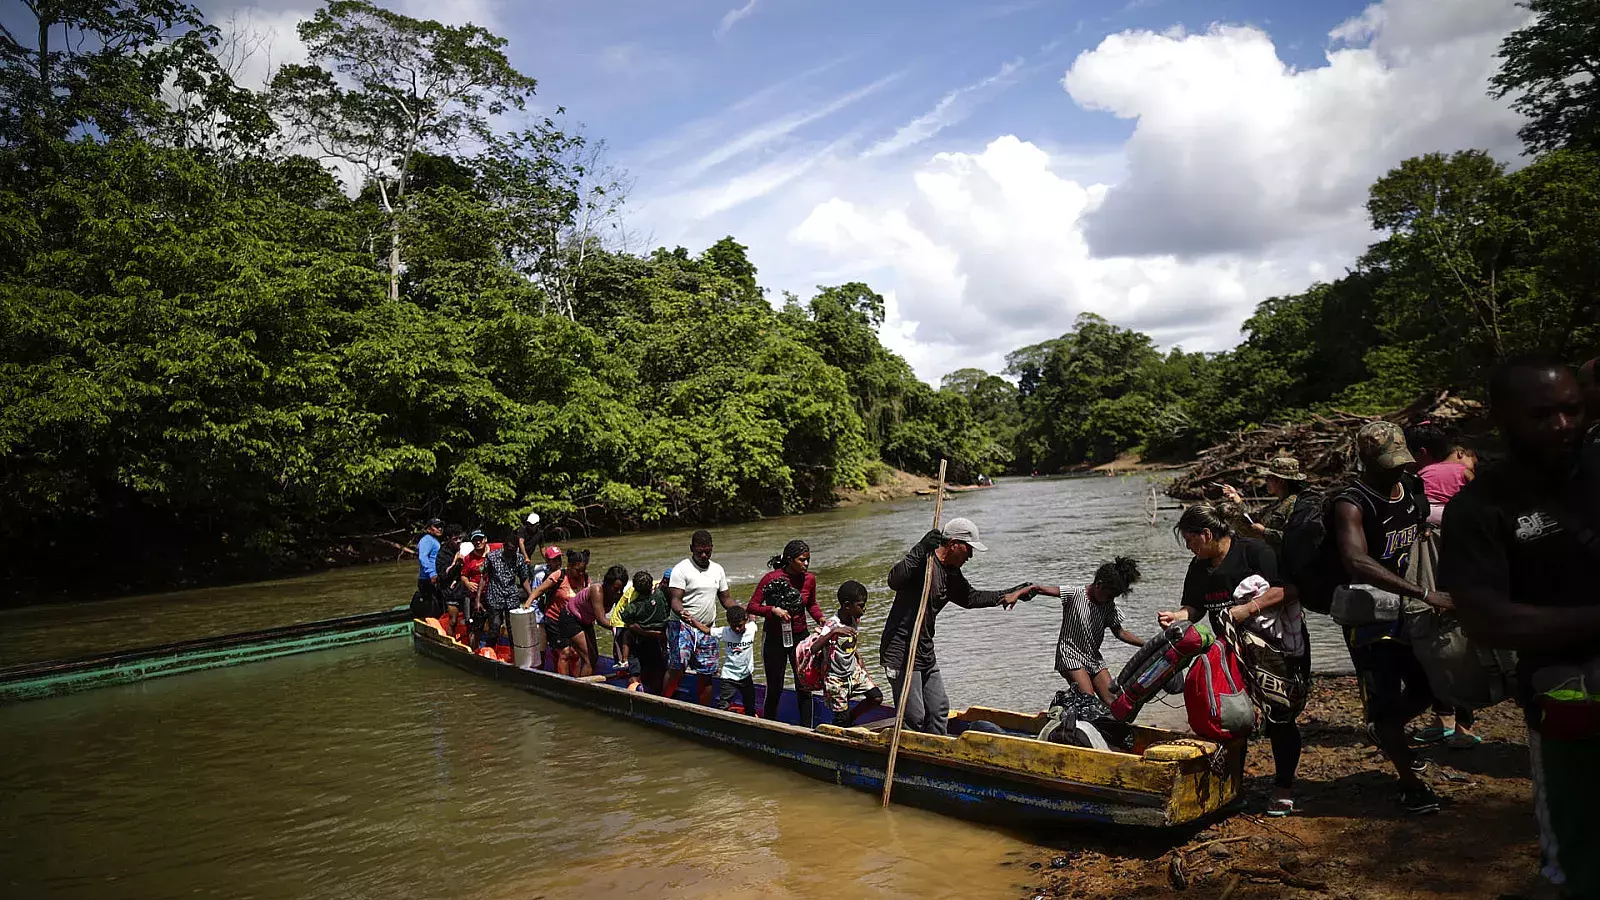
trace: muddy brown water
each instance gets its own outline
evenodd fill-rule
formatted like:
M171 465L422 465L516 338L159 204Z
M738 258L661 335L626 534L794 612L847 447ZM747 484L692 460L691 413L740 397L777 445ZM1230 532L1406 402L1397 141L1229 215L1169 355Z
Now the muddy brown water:
M1042 835L1017 834L906 808L878 811L875 798L634 725L524 694L416 656L402 639L0 707L7 748L0 770L9 840L0 843L0 893L9 897L743 897L957 897L1018 896L1033 879L1024 867ZM1175 605L1188 555L1170 534L1173 512L1148 525L1149 480L1138 478L1018 479L947 501L945 514L974 518L991 549L967 567L977 587L1005 587L1028 580L1077 585L1116 552L1141 558L1147 579L1121 606L1131 630L1153 632L1155 611ZM0 614L4 664L264 627L392 606L407 599L415 567L401 564L344 570L306 578ZM886 569L930 524L932 502L912 500L716 529L717 554L742 598L787 539L808 539L825 609L842 581L857 578L871 590L863 651L876 677L876 635L888 603ZM1063 683L1052 667L1060 607L1042 598L1011 611L950 609L939 617L938 654L953 704L1037 710ZM687 531L587 541L596 570L613 563L659 571L685 555ZM1336 631L1316 621L1313 654L1321 670L1348 668ZM1114 668L1133 651L1108 637L1106 653ZM1182 715L1152 704L1146 718L1174 724Z

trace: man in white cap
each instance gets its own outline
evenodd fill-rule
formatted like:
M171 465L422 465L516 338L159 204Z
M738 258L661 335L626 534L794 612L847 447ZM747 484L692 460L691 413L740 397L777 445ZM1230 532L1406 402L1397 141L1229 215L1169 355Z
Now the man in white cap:
M1031 589L1027 584L1009 592L973 590L960 570L976 551L986 550L975 524L963 517L949 521L942 531L931 531L889 571L888 585L896 594L883 629L879 658L886 671L897 703L904 687L910 638L920 604L926 565L934 566L927 613L917 643L913 683L905 704L904 727L924 733L947 734L949 705L936 659L933 640L937 615L949 602L968 609L1001 606L1010 609Z

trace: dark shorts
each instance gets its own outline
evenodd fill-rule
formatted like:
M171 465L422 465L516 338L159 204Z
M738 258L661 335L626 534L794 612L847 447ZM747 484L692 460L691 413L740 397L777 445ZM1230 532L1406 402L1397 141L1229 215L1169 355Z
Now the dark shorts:
M560 618L556 619L556 632L561 635L561 642L563 646L572 643L572 639L584 633L583 620L563 609Z
M747 677L741 680L718 679L719 685L717 708L726 711L737 702L743 713L749 715L756 715L753 677Z
M1367 721L1375 723L1396 722L1405 723L1430 708L1433 702L1432 691L1425 672L1410 645L1394 639L1382 639L1363 645L1352 637L1352 628L1344 630L1353 666L1358 676Z
M643 637L624 631L630 651L631 658L638 661L641 670L645 673L664 673L666 669L666 656L663 632L656 632L657 637Z
M562 637L558 620L546 617L540 624L546 635L546 642L549 650L559 650L568 645L569 641Z

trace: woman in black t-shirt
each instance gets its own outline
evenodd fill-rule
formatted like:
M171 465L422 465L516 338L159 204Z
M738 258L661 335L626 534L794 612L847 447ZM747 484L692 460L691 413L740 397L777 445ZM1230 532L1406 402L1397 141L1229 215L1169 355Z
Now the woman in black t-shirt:
M1275 552L1264 542L1238 537L1214 507L1201 503L1185 510L1174 531L1194 556L1186 575L1180 609L1159 614L1163 628L1176 620L1197 622L1208 616L1214 635L1226 635L1225 616L1237 630L1248 632L1281 658L1290 680L1304 684L1309 678L1310 658L1304 619L1297 600L1288 597L1280 577ZM1298 706L1264 703L1259 689L1251 691L1265 711L1265 731L1272 745L1275 768L1275 792L1266 814L1281 817L1294 811L1293 784L1303 744L1296 721ZM1248 599L1235 598L1236 589L1254 575L1268 586Z

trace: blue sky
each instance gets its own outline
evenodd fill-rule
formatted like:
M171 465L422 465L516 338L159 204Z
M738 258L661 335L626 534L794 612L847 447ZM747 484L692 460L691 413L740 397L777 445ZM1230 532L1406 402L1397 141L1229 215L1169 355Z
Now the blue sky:
M695 251L730 233L747 246L775 303L786 290L806 297L817 285L864 279L889 300L883 339L930 381L967 364L999 371L1011 349L1063 333L1083 311L1149 332L1160 345L1212 351L1232 346L1257 302L1341 275L1373 238L1362 208L1370 182L1412 154L1479 147L1515 164L1517 116L1484 94L1501 38L1527 19L1514 0L1379 0L1375 3L1245 0L507 0L380 0L410 15L483 25L506 37L513 64L540 81L539 102L609 146L609 161L633 178L624 221L634 249L681 244ZM203 0L208 15L274 34L273 61L296 58L295 22L315 9L315 0Z
M629 0L597 3L533 3L498 26L509 39L512 61L539 79L545 102L563 106L624 153L683 126L686 121L719 113L761 89L777 88L772 104L837 98L886 78L896 79L886 88L805 130L802 136L827 139L856 131L877 138L934 106L945 93L982 81L1012 62L1022 67L973 105L969 119L947 130L948 139L979 141L1001 132L1026 132L1029 139L1060 145L1116 145L1131 132L1131 123L1078 109L1060 88L1061 75L1077 54L1093 48L1107 34L1130 29L1165 30L1177 25L1201 32L1213 22L1261 25L1281 41L1284 60L1297 65L1319 65L1328 31L1366 7L1360 2L1281 3L1238 0L1145 0L1102 2L1058 0L888 0L881 2L758 0L749 5L731 0ZM750 10L724 30L723 22L742 9Z

